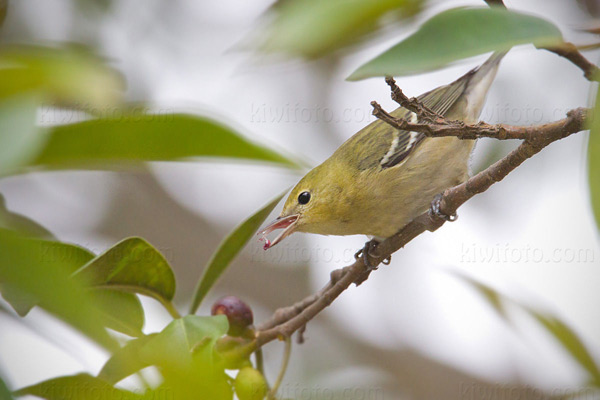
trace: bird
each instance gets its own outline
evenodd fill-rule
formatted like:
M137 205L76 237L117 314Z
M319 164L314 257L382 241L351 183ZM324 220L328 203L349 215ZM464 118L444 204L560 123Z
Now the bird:
M454 137L427 137L422 133L399 130L378 119L365 127L348 139L325 161L308 172L289 193L279 217L258 233L265 242L264 250L273 247L294 232L301 232L325 235L366 235L375 244L395 234L416 217L429 209L434 198L446 189L466 181L469 177L469 162L476 140L465 140ZM500 63L506 52L494 52L484 63L468 72L453 82L436 88L417 97L418 101L426 107L450 120L459 120L469 123L477 122ZM418 115L400 106L390 114L396 118L402 118L414 123L418 121ZM273 241L269 241L267 235L278 229L284 229Z

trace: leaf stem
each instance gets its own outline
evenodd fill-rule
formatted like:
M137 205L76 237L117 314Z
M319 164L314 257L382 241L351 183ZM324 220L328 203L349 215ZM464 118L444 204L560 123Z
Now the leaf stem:
M288 366L291 353L292 344L290 335L285 337L285 342L284 355L281 367L277 378L274 384L267 397L268 400L274 400L277 392L282 382L286 372Z
M174 306L172 302L170 301L165 300L161 300L160 302L169 313L173 319L178 319L182 318L182 316Z
M265 375L264 366L264 359L262 349L260 346L255 352L256 369L264 376Z

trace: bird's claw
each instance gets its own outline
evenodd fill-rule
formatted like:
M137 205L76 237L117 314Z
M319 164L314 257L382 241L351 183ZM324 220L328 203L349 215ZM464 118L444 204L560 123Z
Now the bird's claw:
M448 222L452 222L456 220L459 216L455 213L448 215L441 211L441 206L442 194L437 194L434 198L431 204L429 211L430 216L434 216L442 219Z
M362 259L363 263L367 267L368 271L372 271L377 269L377 264L372 261L377 258L371 252L377 247L378 243L376 240L371 240L366 242L363 248L356 252L354 256L356 260ZM389 265L392 256L388 256L380 262L385 265Z

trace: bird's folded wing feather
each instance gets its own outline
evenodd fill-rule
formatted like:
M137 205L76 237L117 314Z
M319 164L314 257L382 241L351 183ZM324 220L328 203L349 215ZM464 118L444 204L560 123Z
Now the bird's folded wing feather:
M389 168L397 165L404 161L407 157L418 145L425 137L423 133L396 130L392 130L392 139L388 150L380 161L381 168ZM418 97L418 100L427 107L438 114L445 115L464 92L468 81L467 79L462 79L449 85L443 86L426 93ZM401 118L406 118L413 123L417 123L417 117L415 113L403 109L399 109L395 111L403 111Z

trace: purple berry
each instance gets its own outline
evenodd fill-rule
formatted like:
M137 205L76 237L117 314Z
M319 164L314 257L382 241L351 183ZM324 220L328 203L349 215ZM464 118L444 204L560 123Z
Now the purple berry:
M253 323L253 315L252 311L248 305L237 297L235 296L225 296L214 303L211 310L211 315L225 315L227 318L230 326L228 334L231 336L242 336Z

